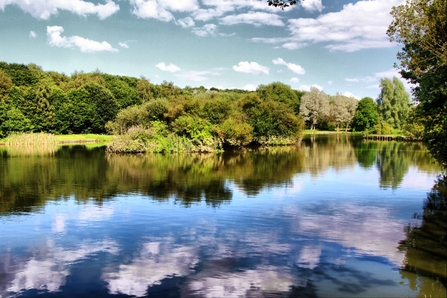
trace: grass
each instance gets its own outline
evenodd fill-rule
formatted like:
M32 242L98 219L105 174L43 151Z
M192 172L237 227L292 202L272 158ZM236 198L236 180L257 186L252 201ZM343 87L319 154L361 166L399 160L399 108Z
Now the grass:
M67 144L76 143L80 144L87 143L107 143L113 140L114 136L109 135L95 134L84 134L62 135L55 135L40 133L25 133L23 134L15 134L3 139L0 139L0 145L16 144L20 143L25 144L39 144L46 143L50 142L60 144Z
M84 143L95 142L109 142L113 140L114 136L109 135L95 134L75 134L71 135L56 135L56 138L58 142L63 143L81 143L86 142Z

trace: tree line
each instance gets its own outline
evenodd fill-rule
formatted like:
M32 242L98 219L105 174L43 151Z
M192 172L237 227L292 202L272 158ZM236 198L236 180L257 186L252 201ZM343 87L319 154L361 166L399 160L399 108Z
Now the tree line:
M207 89L202 86L180 88L169 82L154 84L144 77L137 78L107 74L97 71L91 73L75 72L70 76L52 71L43 71L40 66L0 62L0 137L5 137L12 133L41 132L60 134L106 133L122 136L115 144L117 151L164 151L217 150L227 146L236 147L251 145L271 145L292 144L298 141L304 129L367 131L373 133L386 133L404 129L411 111L409 94L405 92L403 84L397 78L381 80L381 92L376 101L369 97L359 100L339 94L331 96L316 88L311 88L310 92L295 90L279 81L266 85L259 85L256 91Z

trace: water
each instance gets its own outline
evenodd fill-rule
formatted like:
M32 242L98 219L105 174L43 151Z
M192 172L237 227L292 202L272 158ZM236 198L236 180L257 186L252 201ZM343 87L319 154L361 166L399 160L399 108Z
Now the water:
M321 136L305 139L300 148L283 148L216 155L193 155L107 156L103 148L65 147L49 152L0 148L0 297L126 297L130 296L165 297L446 297L445 218L445 193L440 182L433 188L440 170L422 145L391 142L363 142L355 138Z

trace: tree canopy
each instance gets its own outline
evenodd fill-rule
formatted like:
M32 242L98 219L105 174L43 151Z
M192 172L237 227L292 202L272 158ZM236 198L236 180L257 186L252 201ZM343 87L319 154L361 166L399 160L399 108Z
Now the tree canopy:
M447 165L447 43L447 0L409 0L404 4L393 8L391 13L394 18L388 29L387 33L391 41L400 42L403 46L397 57L400 61L399 69L402 76L415 86L412 91L417 103L416 114L425 128L423 136L430 150L441 163Z

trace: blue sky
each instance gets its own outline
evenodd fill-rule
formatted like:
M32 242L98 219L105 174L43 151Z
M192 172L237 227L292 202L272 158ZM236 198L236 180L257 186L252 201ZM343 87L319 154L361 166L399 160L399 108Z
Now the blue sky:
M143 76L156 84L169 80L179 87L198 86L254 90L259 85L279 81L299 90L309 90L310 86L316 86L332 96L338 93L353 95L359 98L367 96L376 98L379 93L380 78L398 76L397 70L393 68L399 46L390 42L385 32L392 19L389 13L392 6L402 4L403 0L364 0L360 1L338 0L307 0L284 10L267 6L266 0L106 0L102 1L84 0L0 0L0 60L12 63L35 63L47 71L52 70L70 75L76 71L89 72L99 70L106 73L138 77Z

